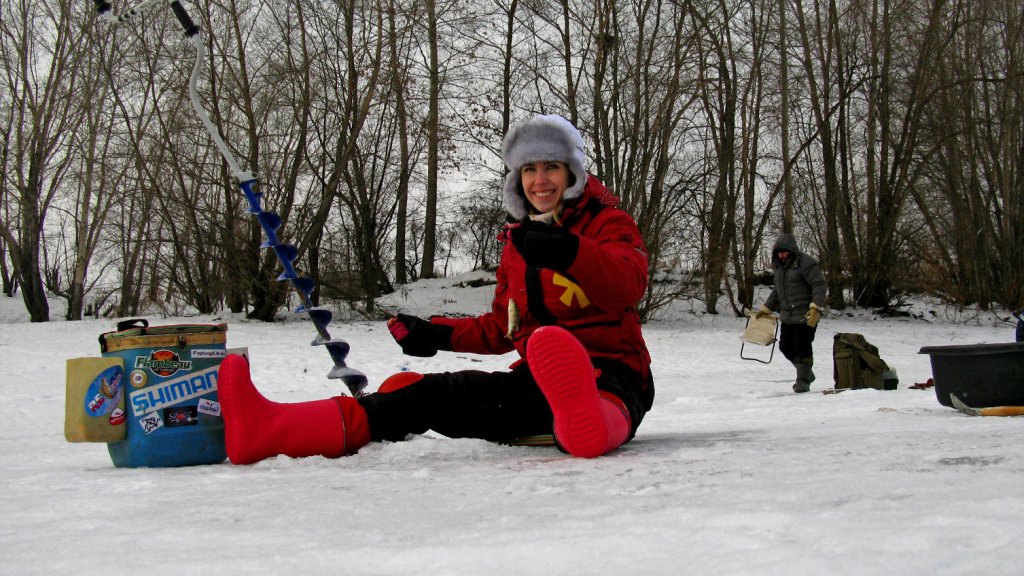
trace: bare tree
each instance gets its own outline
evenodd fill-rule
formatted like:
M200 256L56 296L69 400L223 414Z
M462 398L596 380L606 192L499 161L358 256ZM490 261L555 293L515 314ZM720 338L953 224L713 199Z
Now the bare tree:
M332 153L316 160L325 192L341 211L345 229L335 236L343 239L344 252L337 254L335 267L349 271L343 283L336 272L334 284L344 299L363 301L365 313L373 313L375 297L390 290L382 248L385 233L390 232L386 219L394 214L397 200L391 177L398 174L388 160L395 145L396 127L390 115L379 113L380 100L386 97L392 82L381 83L381 78L388 78L389 65L383 56L388 53L387 24L387 9L384 5L375 10L363 10L361 3L347 2L340 5L341 30L333 23L329 11L317 12L318 41L323 43L323 53L336 52L342 54L334 65L323 67L318 82L329 89L326 101L329 110L326 127L320 134L324 148Z
M428 64L428 110L426 122L428 138L425 214L423 255L420 273L420 278L433 278L435 274L434 266L437 248L437 197L439 154L439 104L441 85L441 72L438 54L438 41L437 23L438 13L436 0L425 0L427 37L426 41L429 53Z
M390 63L391 89L394 99L399 145L398 173L399 179L396 192L398 199L395 222L395 281L399 284L406 284L409 278L406 257L406 234L408 215L408 204L411 173L413 168L409 129L410 119L406 104L408 85L408 74L407 63L409 62L407 37L411 26L403 25L400 33L398 22L399 16L395 0L388 0L387 20L388 24L388 47Z
M856 303L863 306L881 307L890 303L895 294L893 280L897 265L900 223L907 200L919 174L915 166L921 156L918 149L925 111L940 79L936 73L938 63L943 58L952 29L945 26L946 0L933 0L918 13L893 11L894 5L888 0L873 0L865 16L870 15L865 27L870 52L866 118L867 134L864 225L859 240L857 260L850 263L851 283Z
M736 181L737 102L740 91L740 80L738 72L738 55L733 47L732 14L724 2L719 2L715 11L692 10L692 14L699 32L700 60L708 64L701 69L700 91L703 110L707 118L706 130L709 134L709 188L713 189L706 203L705 225L707 242L703 260L704 299L707 311L717 313L717 301L724 277L732 240L735 236L736 224L735 216L739 194Z
M43 274L44 232L48 215L73 159L67 148L82 111L75 96L80 86L79 70L82 62L83 43L78 42L75 7L65 0L44 3L4 2L2 10L5 16L0 23L0 60L3 64L4 109L10 132L5 137L2 195L6 217L0 223L0 234L4 239L31 322L49 321L49 308Z
M770 83L765 70L770 46L772 14L770 5L754 0L745 4L743 10L746 34L749 41L750 62L748 76L740 96L737 111L742 127L739 132L739 146L740 153L738 185L742 191L742 207L733 254L733 266L737 293L733 299L735 312L740 313L742 309L752 307L757 279L755 269L763 242L772 242L764 237L778 190L766 195L762 191L768 187L761 174L760 166L766 163L762 155L762 137L772 123L761 119L770 116L765 105L767 87ZM786 167L788 155L788 99L785 81L788 58L782 54L779 64L779 93L780 109L779 118L781 165ZM780 53L784 54L786 26L779 25L779 39ZM783 192L791 181L785 168L782 174ZM780 17L784 17L785 9L780 7ZM726 282L726 288L730 290L731 284Z
M778 35L780 107L779 111L780 127L780 158L783 169L782 174L783 207L782 232L793 232L793 184L791 172L791 164L790 141L791 137L790 124L790 109L789 50L790 42L788 28L788 16L787 7L790 0L778 0L779 13L778 20L779 31Z
M849 151L849 130L847 126L847 101L851 97L849 71L846 67L845 40L839 25L839 16L836 2L830 1L823 4L814 4L811 18L806 15L802 3L796 3L796 17L802 49L800 60L804 68L808 104L813 115L812 133L819 152L823 183L823 198L818 190L806 190L800 212L806 219L822 224L810 228L820 238L817 243L823 270L829 284L829 303L834 308L843 308L843 253L840 239L841 221L849 223L850 213L843 201L849 197L848 160L844 153ZM811 248L809 239L805 238L802 245L806 248ZM845 231L853 232L848 225Z
M117 193L129 167L118 158L121 152L115 139L110 138L117 118L103 104L111 100L111 84L102 80L114 53L110 36L97 32L96 26L84 25L91 49L84 53L82 90L77 94L78 104L83 112L82 121L75 133L71 153L75 161L69 173L71 177L66 196L68 223L61 229L73 231L73 243L69 243L65 252L63 276L67 279L67 286L54 287L55 291L66 298L68 302L66 316L67 320L80 320L85 310L85 298L90 278L90 266L100 247L111 210L121 199ZM102 278L101 274L92 279L92 285Z
M1013 310L1024 304L1024 254L1020 240L1024 236L1022 184L1022 145L1024 138L1024 108L1019 94L1024 93L1024 77L1019 62L1023 51L1024 15L1015 3L993 0L981 2L954 2L947 11L948 27L958 30L951 38L946 56L938 65L937 76L943 79L930 106L922 140L937 149L935 154L924 158L922 173L927 185L913 189L914 202L921 215L919 232L907 236L914 257L903 260L907 273L903 280L924 291L940 294L961 305L998 303Z

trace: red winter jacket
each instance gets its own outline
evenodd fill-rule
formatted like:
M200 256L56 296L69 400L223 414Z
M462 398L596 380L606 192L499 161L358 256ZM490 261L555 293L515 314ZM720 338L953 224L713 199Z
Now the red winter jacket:
M508 239L507 226L500 237L505 243L497 274L497 284L491 312L475 318L431 318L432 322L452 326L451 351L484 354L504 354L514 349L524 358L529 335L543 324L542 318L569 331L581 342L592 358L614 360L633 370L644 383L649 381L650 356L641 333L640 319L635 306L645 293L648 279L648 259L638 227L629 213L615 207L617 200L598 179L590 175L582 195L563 208L559 224L580 237L577 257L564 275L548 269L531 269ZM506 338L509 327L509 300L515 300L520 316L518 329ZM654 394L644 384L646 395Z

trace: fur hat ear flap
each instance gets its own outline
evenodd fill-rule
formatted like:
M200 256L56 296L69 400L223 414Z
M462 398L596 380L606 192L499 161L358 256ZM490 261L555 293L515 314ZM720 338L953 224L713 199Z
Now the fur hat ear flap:
M563 195L563 200L570 200L580 196L587 181L583 139L579 131L566 119L557 115L539 115L528 121L513 127L505 137L502 148L503 159L509 171L505 183L503 193L507 211L517 219L523 219L529 212L529 205L523 193L519 171L522 166L533 162L556 161L566 163L575 180Z

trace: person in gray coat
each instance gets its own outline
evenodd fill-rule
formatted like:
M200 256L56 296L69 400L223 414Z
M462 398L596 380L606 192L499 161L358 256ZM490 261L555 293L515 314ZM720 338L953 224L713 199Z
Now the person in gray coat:
M815 378L813 371L813 342L816 330L826 298L827 283L817 261L808 255L800 252L795 236L789 233L781 233L773 248L772 257L774 284L771 293L756 315L759 319L778 311L781 323L780 349L783 354L796 368L796 380L793 386L794 392L800 393L807 392Z

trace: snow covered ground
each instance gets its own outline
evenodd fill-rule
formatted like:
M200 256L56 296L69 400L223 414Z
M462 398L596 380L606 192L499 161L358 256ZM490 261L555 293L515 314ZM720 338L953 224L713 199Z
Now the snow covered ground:
M653 357L658 398L632 444L595 461L571 459L552 448L515 448L428 435L393 444L371 444L354 456L333 460L276 458L251 466L216 465L170 469L115 469L103 444L70 444L63 437L65 359L98 355L97 335L113 329L113 320L27 324L20 300L0 299L0 386L5 398L0 419L0 480L6 491L0 503L0 574L121 574L564 575L925 575L1022 574L1018 547L1024 539L1024 418L975 418L938 404L934 391L907 388L932 376L929 357L918 353L922 346L1013 341L1013 326L994 315L978 314L966 324L927 314L929 320L830 315L820 325L816 347L819 378L808 395L791 394L792 369L778 353L770 366L739 359L741 318L680 313L644 326ZM228 321L228 345L249 347L255 382L268 397L281 401L317 399L341 392L342 385L324 378L331 364L325 350L308 346L314 331L306 320L267 324L220 316L185 319L189 322ZM514 359L443 353L428 359L403 357L381 321L334 324L331 332L353 345L348 364L368 374L371 388L397 370L503 369ZM834 332L862 332L899 372L897 391L857 390L829 396L831 337ZM479 312L486 309L490 288L456 290L436 280L413 287L391 303L410 313ZM183 320L149 318L154 325Z

